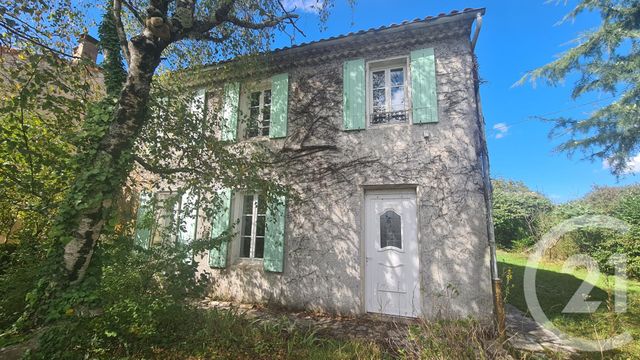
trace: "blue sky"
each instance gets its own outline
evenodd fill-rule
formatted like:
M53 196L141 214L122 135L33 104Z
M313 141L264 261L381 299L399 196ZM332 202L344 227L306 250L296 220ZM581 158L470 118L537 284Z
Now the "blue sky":
M584 14L573 23L557 24L577 1L548 3L544 0L494 1L468 0L464 1L384 0L359 0L353 10L342 0L337 0L324 32L319 31L317 18L310 13L304 14L298 23L308 37L296 36L296 42L305 42L340 34L437 14L457 9L483 7L487 10L476 50L479 60L481 77L487 82L480 88L486 122L493 177L501 177L523 181L533 189L542 192L556 202L562 202L582 196L595 185L618 185L638 182L638 176L629 175L619 181L606 170L601 161L593 162L582 160L581 153L569 159L565 154L553 152L560 139L549 139L548 134L551 125L530 118L538 115L583 117L598 106L607 103L608 95L596 95L572 100L570 96L572 78L561 87L548 87L543 83L513 86L526 72L549 62L570 46L570 42L582 32L596 27L600 21L597 14ZM291 41L287 36L280 36L275 47L290 45ZM315 3L315 0L290 0L300 5Z

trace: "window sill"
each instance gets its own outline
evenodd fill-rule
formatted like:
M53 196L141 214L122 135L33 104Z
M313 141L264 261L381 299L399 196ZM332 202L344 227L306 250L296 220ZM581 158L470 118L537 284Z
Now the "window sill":
M390 127L404 127L412 125L412 122L408 120L408 121L400 123L395 123L377 124L374 125L370 124L367 125L367 129L382 129Z
M266 142L270 140L273 140L268 136L257 136L255 137L243 138L239 141L242 143L259 143Z
M242 258L238 258L234 264L234 268L235 267L239 269L262 269L263 267L263 260L261 259Z

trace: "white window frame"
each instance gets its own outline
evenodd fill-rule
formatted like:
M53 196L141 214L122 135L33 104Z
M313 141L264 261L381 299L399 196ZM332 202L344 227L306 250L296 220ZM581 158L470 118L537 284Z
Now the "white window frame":
M367 103L366 128L375 128L383 126L404 126L412 124L412 118L411 79L409 60L409 56L400 56L383 59L370 61L366 62L366 99ZM371 124L371 116L373 113L373 72L385 70L385 86L390 83L390 69L402 68L404 75L405 110L407 113L406 121L402 122L375 124ZM391 100L390 91L391 85L385 93L385 97L387 109L389 109Z
M264 96L265 91L272 91L271 82L266 80L260 82L249 84L242 88L240 100L240 115L238 128L240 137L244 140L261 140L268 139L269 135L262 135L261 133L263 128L262 125L263 120ZM256 92L260 92L258 122L259 135L251 137L247 136L248 121L250 116L251 106L251 95ZM269 120L269 130L271 127L271 117ZM273 98L271 98L270 106L272 106Z
M255 249L257 233L257 220L259 215L265 217L265 228L266 226L266 210L264 214L258 214L258 201L261 196L263 201L265 201L265 197L259 193L240 193L238 196L237 203L238 213L240 220L239 224L240 226L238 248L237 254L240 261L262 261L264 257L264 248L263 250L263 258L255 258ZM249 257L242 256L242 246L245 236L243 233L245 222L245 218L250 214L245 214L244 209L244 200L246 196L253 196L252 205L252 210L251 215L252 219L250 239L250 248ZM266 238L266 232L262 239Z

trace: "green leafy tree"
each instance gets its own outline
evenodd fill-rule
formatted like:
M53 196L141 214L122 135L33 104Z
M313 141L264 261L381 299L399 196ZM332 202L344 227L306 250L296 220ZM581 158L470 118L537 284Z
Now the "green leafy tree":
M0 291L3 295L0 301L0 329L12 323L21 313L25 305L25 296L39 280L50 244L48 235L59 208L71 184L72 177L77 171L73 157L78 151L82 135L82 123L89 104L99 101L102 92L92 70L80 64L72 65L49 53L36 53L32 47L26 47L20 50L7 51L0 59L0 118L0 236L3 241L15 243L16 249L3 265L0 274Z
M552 209L553 206L550 200L541 194L530 190L524 183L508 180L497 179L492 181L493 189L493 212L496 242L501 246L507 248L512 248L516 244L525 246L533 244L537 240L539 217L544 213Z
M640 51L640 0L581 0L575 8L564 17L563 22L573 21L583 12L596 12L600 14L601 22L598 28L580 35L576 41L577 45L564 53L556 60L527 74L519 81L544 79L551 85L561 84L569 75L575 72L579 74L579 78L574 85L572 95L574 99L589 93L604 93L612 95L615 99L609 104L593 112L586 119L564 118L553 119L555 126L551 134L568 133L570 138L558 146L559 150L572 154L577 151L584 152L590 160L599 159L609 164L612 172L617 176L628 172L628 161L640 151Z

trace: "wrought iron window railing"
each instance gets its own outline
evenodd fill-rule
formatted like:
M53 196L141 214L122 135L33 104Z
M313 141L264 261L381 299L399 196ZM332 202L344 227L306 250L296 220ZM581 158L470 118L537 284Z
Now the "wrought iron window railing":
M399 110L401 111L379 112L374 112L370 114L370 125L378 125L385 124L402 123L407 122L408 118L408 114L409 110Z

